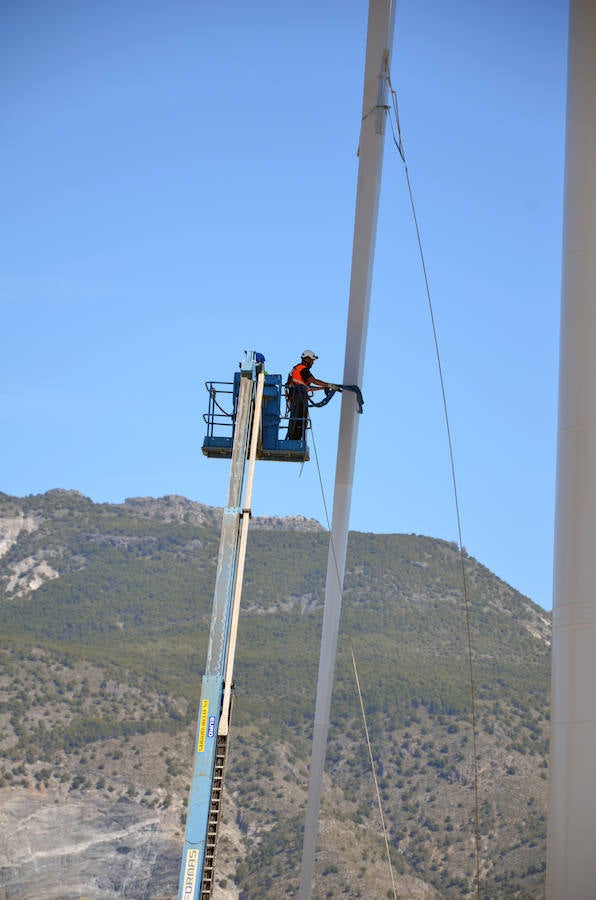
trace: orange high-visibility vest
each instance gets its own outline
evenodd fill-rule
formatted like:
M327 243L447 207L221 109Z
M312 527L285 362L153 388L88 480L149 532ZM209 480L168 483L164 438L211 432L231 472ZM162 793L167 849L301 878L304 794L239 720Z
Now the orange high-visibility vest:
M300 373L304 370L308 370L308 367L302 363L301 363L294 366L291 372L290 376L292 384L301 385L307 388L308 383L303 380Z

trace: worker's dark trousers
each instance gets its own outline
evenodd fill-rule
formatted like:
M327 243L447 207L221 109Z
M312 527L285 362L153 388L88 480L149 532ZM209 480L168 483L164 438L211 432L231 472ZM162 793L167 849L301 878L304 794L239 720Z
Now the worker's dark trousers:
M289 393L289 420L287 436L287 440L301 440L304 436L308 415L308 397L306 387L299 385L290 386Z

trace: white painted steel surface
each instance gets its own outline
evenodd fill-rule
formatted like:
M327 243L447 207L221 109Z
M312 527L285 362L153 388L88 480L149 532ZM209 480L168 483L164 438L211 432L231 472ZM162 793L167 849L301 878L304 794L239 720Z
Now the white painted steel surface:
M551 743L547 854L547 897L551 900L591 900L596 894L596 258L596 0L570 0L562 297L553 616Z
M227 736L229 731L231 695L240 609L245 563L248 529L251 513L251 505L257 447L260 438L262 402L265 376L262 370L257 377L256 394L252 418L250 446L247 477L244 504L240 526L240 537L230 620L230 625L224 681L224 690L221 715L218 731L218 735Z
M362 384L367 334L384 142L387 96L386 68L389 62L393 35L394 3L390 0L370 0L364 82L362 122L359 149L359 164L348 319L343 384ZM343 392L342 400L330 546L328 558L325 602L311 759L310 780L305 825L299 898L306 900L311 894L323 773L325 759L344 574L359 418L354 394Z

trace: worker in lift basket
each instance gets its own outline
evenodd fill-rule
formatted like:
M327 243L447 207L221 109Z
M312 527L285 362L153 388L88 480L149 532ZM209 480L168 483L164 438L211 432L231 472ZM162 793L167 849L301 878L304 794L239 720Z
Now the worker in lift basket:
M319 357L311 350L305 350L301 356L301 362L294 366L288 378L289 423L287 435L287 440L299 440L303 438L305 425L308 419L308 395L313 385L337 391L337 385L317 379L311 372L311 368L314 362Z

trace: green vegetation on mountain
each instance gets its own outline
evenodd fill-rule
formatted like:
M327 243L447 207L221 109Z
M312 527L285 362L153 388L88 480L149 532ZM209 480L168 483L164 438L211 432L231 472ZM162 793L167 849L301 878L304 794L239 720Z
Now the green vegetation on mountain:
M0 537L6 535L0 565L0 626L3 636L0 786L130 801L154 810L178 810L181 843L202 670L206 653L219 540L219 512L179 498L128 501L121 505L95 504L75 492L54 491L25 499L0 495ZM328 784L323 801L315 896L386 896L390 888L374 788L353 673L352 652L356 658L395 872L430 884L441 898L473 896L475 805L470 677L460 555L454 544L422 536L350 534L327 763ZM224 810L235 845L225 829L217 855L227 878L247 897L277 898L296 894L320 640L328 535L320 529L293 530L273 524L250 529L235 679L235 701ZM482 897L540 897L544 890L545 830L550 627L546 614L469 557L465 561L473 654L479 782L478 787ZM178 875L173 861L169 875L173 896Z

